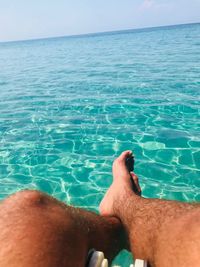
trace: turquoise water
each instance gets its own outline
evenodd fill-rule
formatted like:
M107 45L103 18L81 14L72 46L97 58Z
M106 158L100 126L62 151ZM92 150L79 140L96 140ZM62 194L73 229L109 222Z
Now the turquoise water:
M144 196L189 201L200 201L200 51L200 24L96 35L7 43L0 43L0 175L0 199L4 198L17 190L31 188L42 190L68 203L81 207L97 210L100 201L112 180L111 167L113 159L125 149L132 149L136 156L135 169L140 178ZM120 257L119 261L126 261L128 266L128 255Z

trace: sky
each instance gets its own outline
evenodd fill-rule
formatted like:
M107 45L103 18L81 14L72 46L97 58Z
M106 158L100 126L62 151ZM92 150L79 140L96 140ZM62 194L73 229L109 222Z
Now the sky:
M120 30L169 25L200 22L200 0L0 0L0 42L7 41L32 39L80 34Z

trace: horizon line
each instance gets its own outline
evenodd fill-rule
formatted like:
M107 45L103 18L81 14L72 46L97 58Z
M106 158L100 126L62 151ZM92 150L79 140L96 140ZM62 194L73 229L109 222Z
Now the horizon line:
M183 23L166 25L155 26L151 26L143 27L133 28L118 30L111 30L99 32L93 32L78 34L63 35L57 36L53 36L37 38L24 39L14 40L4 41L0 41L0 44L17 42L21 42L36 41L51 39L64 38L74 38L78 37L91 36L91 37L99 35L116 34L121 32L122 33L138 31L145 30L143 31L152 29L153 30L159 28L164 28L171 27L182 26L191 25L200 24L200 22L191 22L187 23Z

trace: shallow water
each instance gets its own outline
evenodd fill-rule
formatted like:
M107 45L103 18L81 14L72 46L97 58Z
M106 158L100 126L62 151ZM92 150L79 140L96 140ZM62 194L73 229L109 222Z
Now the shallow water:
M189 201L200 201L200 52L200 24L191 25L107 34L7 43L0 44L0 186L0 199L4 198L17 190L31 188L42 190L70 204L96 210L101 199L112 180L111 167L113 159L123 150L132 149L136 156L135 172L139 175L144 196ZM128 256L121 255L118 261L124 262L123 267L128 266Z

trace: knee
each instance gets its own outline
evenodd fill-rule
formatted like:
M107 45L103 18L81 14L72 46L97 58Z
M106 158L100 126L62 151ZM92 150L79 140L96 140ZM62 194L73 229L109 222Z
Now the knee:
M16 208L20 208L20 207L24 208L28 207L28 208L36 206L35 207L45 206L45 204L47 204L49 197L43 193L39 191L33 190L22 190L24 191L20 191L12 195L6 200L5 199L5 204L9 205Z

